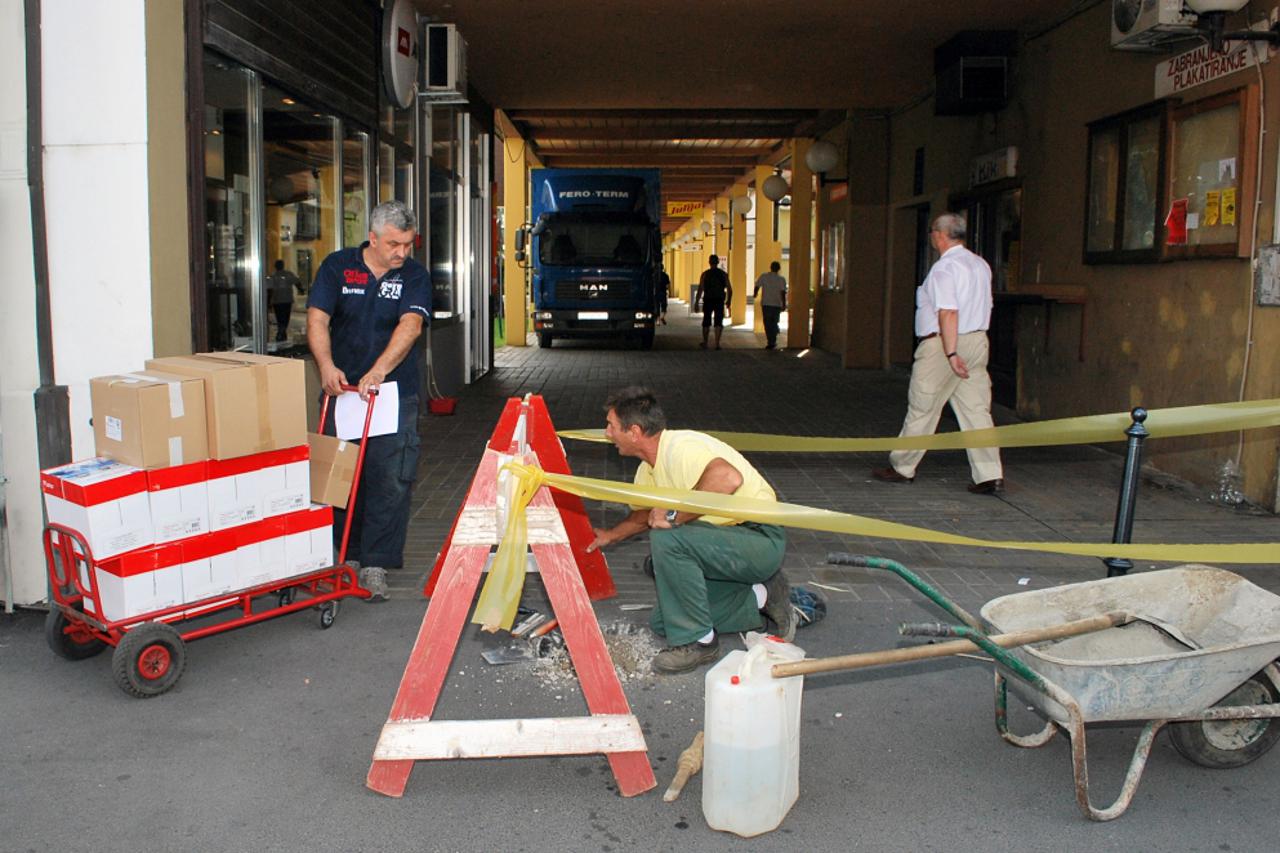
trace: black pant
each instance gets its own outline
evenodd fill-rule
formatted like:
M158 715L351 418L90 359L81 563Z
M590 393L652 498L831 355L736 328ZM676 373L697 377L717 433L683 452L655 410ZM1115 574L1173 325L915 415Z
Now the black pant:
M719 301L711 301L703 299L703 313L702 328L708 328L713 325L718 328L722 327L724 323L725 309L725 304L723 300Z
M277 303L273 305L277 326L277 332L275 340L279 343L288 339L288 328L293 306L291 301L284 303Z
M776 342L779 330L779 320L782 308L778 306L771 306L761 305L763 324L766 335L767 343L770 348L776 346Z

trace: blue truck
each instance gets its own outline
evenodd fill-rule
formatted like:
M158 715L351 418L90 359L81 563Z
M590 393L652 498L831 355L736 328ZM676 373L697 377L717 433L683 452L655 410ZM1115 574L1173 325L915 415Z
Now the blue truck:
M517 235L517 258L532 268L533 327L540 347L550 347L556 337L630 338L646 349L652 347L655 330L657 288L661 269L661 207L659 170L653 169L536 169L531 172L531 221Z

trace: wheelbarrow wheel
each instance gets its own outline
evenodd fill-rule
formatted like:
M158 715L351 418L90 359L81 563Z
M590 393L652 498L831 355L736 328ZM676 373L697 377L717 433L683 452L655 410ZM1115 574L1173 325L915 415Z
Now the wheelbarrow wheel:
M1205 767L1221 769L1238 767L1250 763L1271 749L1280 738L1280 720L1267 718L1214 721L1197 721L1171 724L1169 728L1171 741L1176 750L1189 761ZM1258 673L1238 687L1219 702L1216 706L1234 706L1280 703L1280 691L1264 673Z
M47 615L45 622L45 636L48 644L54 653L67 660L82 660L95 656L104 650L108 644L93 635L85 625L78 620L68 618L59 607L54 606Z
M139 698L152 698L170 690L181 676L185 666L185 644L178 632L170 625L159 622L145 622L125 632L113 654L112 667L116 682L124 692Z

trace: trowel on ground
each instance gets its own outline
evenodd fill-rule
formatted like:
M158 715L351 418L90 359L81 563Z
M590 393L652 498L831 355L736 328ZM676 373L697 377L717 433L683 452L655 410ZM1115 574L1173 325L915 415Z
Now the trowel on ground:
M559 621L540 613L534 613L518 624L510 631L513 639L507 646L483 651L482 656L489 665L504 665L536 660L541 657L545 650L542 638L557 627Z

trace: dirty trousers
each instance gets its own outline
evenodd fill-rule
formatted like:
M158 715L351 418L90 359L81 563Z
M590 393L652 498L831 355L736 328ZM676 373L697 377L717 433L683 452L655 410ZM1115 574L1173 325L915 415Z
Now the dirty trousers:
M738 632L759 628L763 622L752 585L764 582L781 568L786 546L785 531L781 527L748 522L736 525L721 526L696 521L668 529L653 529L649 533L658 599L650 620L655 633L665 636L669 645L681 645L698 640L714 627L717 632Z

